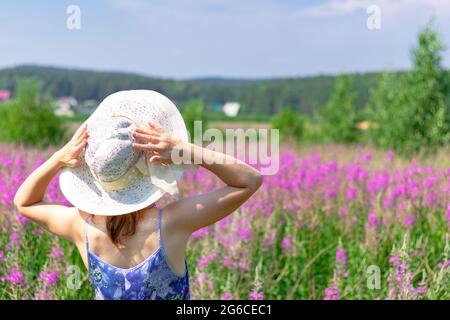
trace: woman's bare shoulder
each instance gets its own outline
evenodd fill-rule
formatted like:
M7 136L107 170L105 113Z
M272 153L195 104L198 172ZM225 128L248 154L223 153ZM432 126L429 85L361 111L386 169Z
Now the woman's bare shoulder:
M75 217L74 226L75 231L76 229L77 240L81 240L84 241L84 234L85 222L88 221L91 215L75 207L72 207L73 212Z

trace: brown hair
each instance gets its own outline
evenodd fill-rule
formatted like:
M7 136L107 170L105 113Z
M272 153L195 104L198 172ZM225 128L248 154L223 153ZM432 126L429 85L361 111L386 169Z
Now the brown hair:
M144 212L147 208L151 208L154 207L154 204L149 207L127 214L123 215L115 216L108 216L106 220L106 227L111 240L118 247L124 247L122 240L124 236L125 237L134 235L136 231L138 223L142 220Z

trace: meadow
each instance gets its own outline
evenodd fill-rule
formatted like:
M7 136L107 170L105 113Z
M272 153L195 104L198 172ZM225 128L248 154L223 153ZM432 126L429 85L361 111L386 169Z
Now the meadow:
M407 160L390 151L384 152L368 147L334 145L299 147L285 145L281 149L279 174L266 177L260 190L243 206L233 214L212 226L197 231L190 240L187 254L193 299L448 299L450 262L448 231L450 227L450 164L447 150L440 150L436 155ZM18 213L13 206L13 198L17 189L29 173L46 159L55 150L51 148L43 151L2 143L0 150L0 299L93 299L93 292L88 283L86 271L74 246L47 233ZM206 171L201 168L195 172L186 173L180 185L181 193L187 196L209 190L222 183ZM60 192L56 176L47 190L47 201L70 205ZM166 197L157 203L161 206L172 199Z

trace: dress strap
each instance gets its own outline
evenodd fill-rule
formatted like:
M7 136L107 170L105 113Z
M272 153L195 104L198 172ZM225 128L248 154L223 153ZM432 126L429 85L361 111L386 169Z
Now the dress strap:
M87 220L89 218L83 219L84 221L84 227L83 225L84 231L84 235L85 239L86 249L89 250L89 246L87 232L88 223Z
M158 237L159 245L162 249L163 248L162 233L162 213L163 211L161 207L159 210L158 227Z

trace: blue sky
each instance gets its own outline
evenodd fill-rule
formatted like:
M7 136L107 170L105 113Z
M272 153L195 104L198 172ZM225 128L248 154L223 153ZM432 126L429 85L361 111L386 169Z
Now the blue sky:
M266 0L138 0L7 1L0 0L0 68L25 63L31 63L103 70L129 71L149 75L176 78L186 78L210 76L255 78L266 77L297 76L388 69L404 69L410 67L409 50L415 43L417 30L433 16L446 44L450 46L450 0L324 0L320 1ZM81 29L69 31L66 27L66 7L71 4L79 5L81 12ZM366 8L373 3L381 8L381 30L369 30L366 25L367 17ZM450 53L448 49L444 55L444 66L450 69Z

